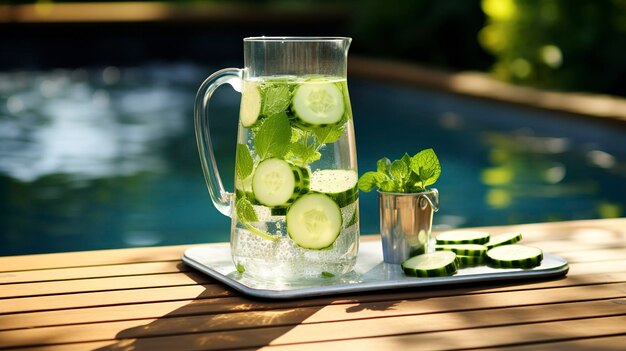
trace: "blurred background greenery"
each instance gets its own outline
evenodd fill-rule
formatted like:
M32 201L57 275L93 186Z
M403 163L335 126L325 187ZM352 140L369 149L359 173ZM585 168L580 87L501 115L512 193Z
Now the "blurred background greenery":
M239 4L253 6L242 11L254 11L254 7L267 9L269 12L283 8L340 10L343 19L333 23L331 32L358 38L351 52L386 58L394 58L452 70L476 70L489 72L501 80L540 88L567 91L586 91L626 96L626 0L445 0L435 1L413 0L240 0L182 0L168 2L178 6L224 6ZM4 4L32 4L43 6L60 3L82 3L87 1L75 0L5 0ZM294 35L299 32L297 27L282 28L282 33ZM320 28L319 32L326 33L331 28ZM265 32L272 32L266 25ZM124 2L107 0L101 2ZM257 24L260 30L264 25Z

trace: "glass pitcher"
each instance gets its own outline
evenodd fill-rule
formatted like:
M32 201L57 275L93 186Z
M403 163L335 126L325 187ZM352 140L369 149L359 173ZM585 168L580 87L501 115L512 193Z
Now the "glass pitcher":
M213 203L220 212L232 218L231 233L231 253L237 271L262 280L285 280L335 277L350 271L355 264L358 250L359 224L356 151L351 107L346 79L347 54L351 39L338 37L253 37L244 39L244 69L228 68L214 73L201 86L196 96L195 111L195 128L202 167ZM225 82L242 93L236 151L234 193L226 192L221 181L210 140L208 106L212 93Z

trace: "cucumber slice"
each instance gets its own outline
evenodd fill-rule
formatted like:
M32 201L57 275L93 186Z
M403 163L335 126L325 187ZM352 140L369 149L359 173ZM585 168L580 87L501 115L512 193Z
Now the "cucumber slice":
M452 244L448 245L436 245L435 248L438 251L452 251L458 255L467 256L473 256L480 257L485 255L487 251L487 247L483 245L475 244Z
M342 223L342 215L339 206L331 199L327 195L313 193L305 195L296 200L289 208L286 215L286 224L289 235L294 242L299 246L308 249L313 249L318 250L326 248L332 245L340 234Z
M332 199L342 208L352 203L358 199L358 189L357 187L358 177L356 172L352 170L318 170L311 175L310 184L310 190L324 194L328 196Z
M274 158L270 158L259 163L254 172L252 183L252 188L255 199L261 204L270 207L285 207L297 199L302 194L308 192L309 178L308 170L291 164L283 160Z
M301 84L295 91L292 102L292 109L296 117L300 123L306 126L320 126L336 124L341 121L345 111L345 107L343 94L339 87L334 83L309 82Z
M436 239L437 244L484 244L488 241L490 236L489 233L480 231L458 230L450 231L439 234Z
M457 258L459 263L459 267L462 268L475 266L484 264L485 260L485 256L471 256L457 255Z
M522 240L522 233L506 233L504 234L498 235L491 238L485 245L490 249L498 246L514 244Z
M487 255L489 261L493 266L503 268L531 268L539 265L543 258L543 254L542 250L534 247L527 246L516 244L512 245L505 245L496 247L488 250Z
M450 251L440 251L424 254L412 257L405 261L401 264L402 268L406 274L419 277L434 277L451 275L457 272L458 266L456 258L456 254Z
M248 81L244 81L240 109L240 120L243 126L247 128L254 126L259 119L261 113L262 103L262 98L260 92L258 83Z

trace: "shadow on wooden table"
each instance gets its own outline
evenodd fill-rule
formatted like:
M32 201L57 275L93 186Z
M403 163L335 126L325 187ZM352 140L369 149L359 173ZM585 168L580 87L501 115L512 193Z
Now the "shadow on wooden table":
M291 330L324 307L324 302L306 300L273 302L273 301L249 299L217 282L206 284L206 280L200 281L196 272L184 273L207 289L186 305L143 325L126 329L117 333L115 342L110 345L97 349L101 351L126 350L146 350L219 349L223 348L260 347L267 345Z

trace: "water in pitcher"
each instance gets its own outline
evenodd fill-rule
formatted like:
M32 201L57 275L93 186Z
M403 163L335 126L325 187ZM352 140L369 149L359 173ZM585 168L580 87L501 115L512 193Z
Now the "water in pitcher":
M350 271L354 266L358 250L358 211L357 168L351 107L345 78L319 75L255 77L243 81L235 176L235 205L232 211L233 222L231 245L233 259L238 271L263 279L319 278L336 276Z

